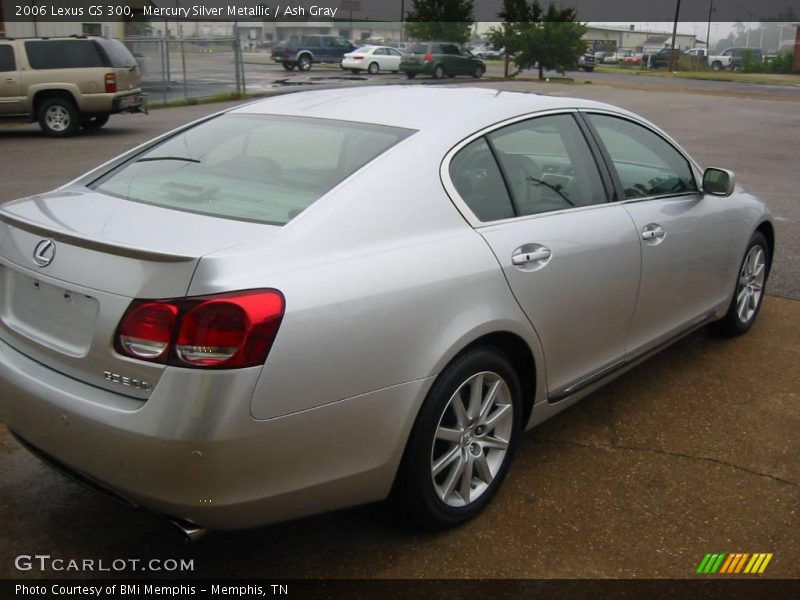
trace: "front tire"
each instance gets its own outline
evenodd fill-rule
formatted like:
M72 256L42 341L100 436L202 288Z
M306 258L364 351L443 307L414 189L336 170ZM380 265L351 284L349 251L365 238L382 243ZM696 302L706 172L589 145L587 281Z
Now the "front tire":
M505 354L491 347L482 347L470 351L459 357L444 370L432 387L423 405L409 440L395 489L397 495L416 522L428 527L442 528L455 526L476 516L489 502L500 486L510 463L519 432L522 408L521 384L512 364Z
M478 79L482 78L485 72L485 68L481 65L480 65L475 68L475 70L473 73L473 78Z
M53 137L67 137L73 135L77 130L79 126L79 113L73 101L61 96L57 96L44 100L40 108L38 115L38 121L43 132L47 135Z
M717 61L715 61L712 65L712 69L714 72L718 72L721 71L722 67L722 66L721 62Z
M757 317L763 302L764 290L769 272L771 261L768 244L764 235L760 232L756 232L751 239L746 251L738 272L737 281L733 297L726 315L718 323L718 331L724 335L731 336L743 335L752 327Z

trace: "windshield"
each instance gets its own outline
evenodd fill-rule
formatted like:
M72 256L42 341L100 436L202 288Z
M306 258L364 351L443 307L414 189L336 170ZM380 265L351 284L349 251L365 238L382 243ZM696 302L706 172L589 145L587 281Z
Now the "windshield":
M126 162L90 185L93 189L122 198L169 208L235 219L282 225L289 221L350 175L412 133L406 129L333 120L265 115L225 114L184 131Z

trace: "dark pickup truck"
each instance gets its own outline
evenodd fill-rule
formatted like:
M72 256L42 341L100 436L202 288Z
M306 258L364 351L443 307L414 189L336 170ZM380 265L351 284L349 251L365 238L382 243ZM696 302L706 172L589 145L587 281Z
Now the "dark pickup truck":
M296 67L300 71L309 71L314 63L327 63L340 64L344 54L356 48L346 39L338 36L318 35L312 35L295 38L280 42L273 47L271 56L274 61L282 64L286 70L292 70Z

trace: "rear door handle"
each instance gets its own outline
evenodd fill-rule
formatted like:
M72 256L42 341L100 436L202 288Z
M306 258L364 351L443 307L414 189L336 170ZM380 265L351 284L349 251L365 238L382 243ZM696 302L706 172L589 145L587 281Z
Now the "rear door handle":
M641 235L642 239L647 241L658 240L663 239L666 235L666 230L661 226L657 224L649 224L642 230Z
M550 258L552 254L549 248L542 247L542 248L528 252L519 251L511 256L512 264L517 266L537 262L544 261Z

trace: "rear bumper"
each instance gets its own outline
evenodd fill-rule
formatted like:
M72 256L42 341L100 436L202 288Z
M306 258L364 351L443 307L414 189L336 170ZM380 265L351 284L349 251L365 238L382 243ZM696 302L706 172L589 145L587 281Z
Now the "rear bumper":
M256 420L250 414L250 400L261 368L201 373L195 370L167 369L146 403L90 386L55 372L0 342L0 421L38 452L57 461L62 469L73 472L109 493L163 515L177 517L211 529L236 529L274 522L381 499L388 494L416 411L429 383L428 379L399 385L276 419Z
M428 61L427 63L421 64L405 64L401 63L399 67L400 71L405 73L412 74L432 74L433 66L433 61Z
M147 102L148 95L141 92L138 92L128 95L115 98L112 104L112 113L129 112L146 112L144 108Z

